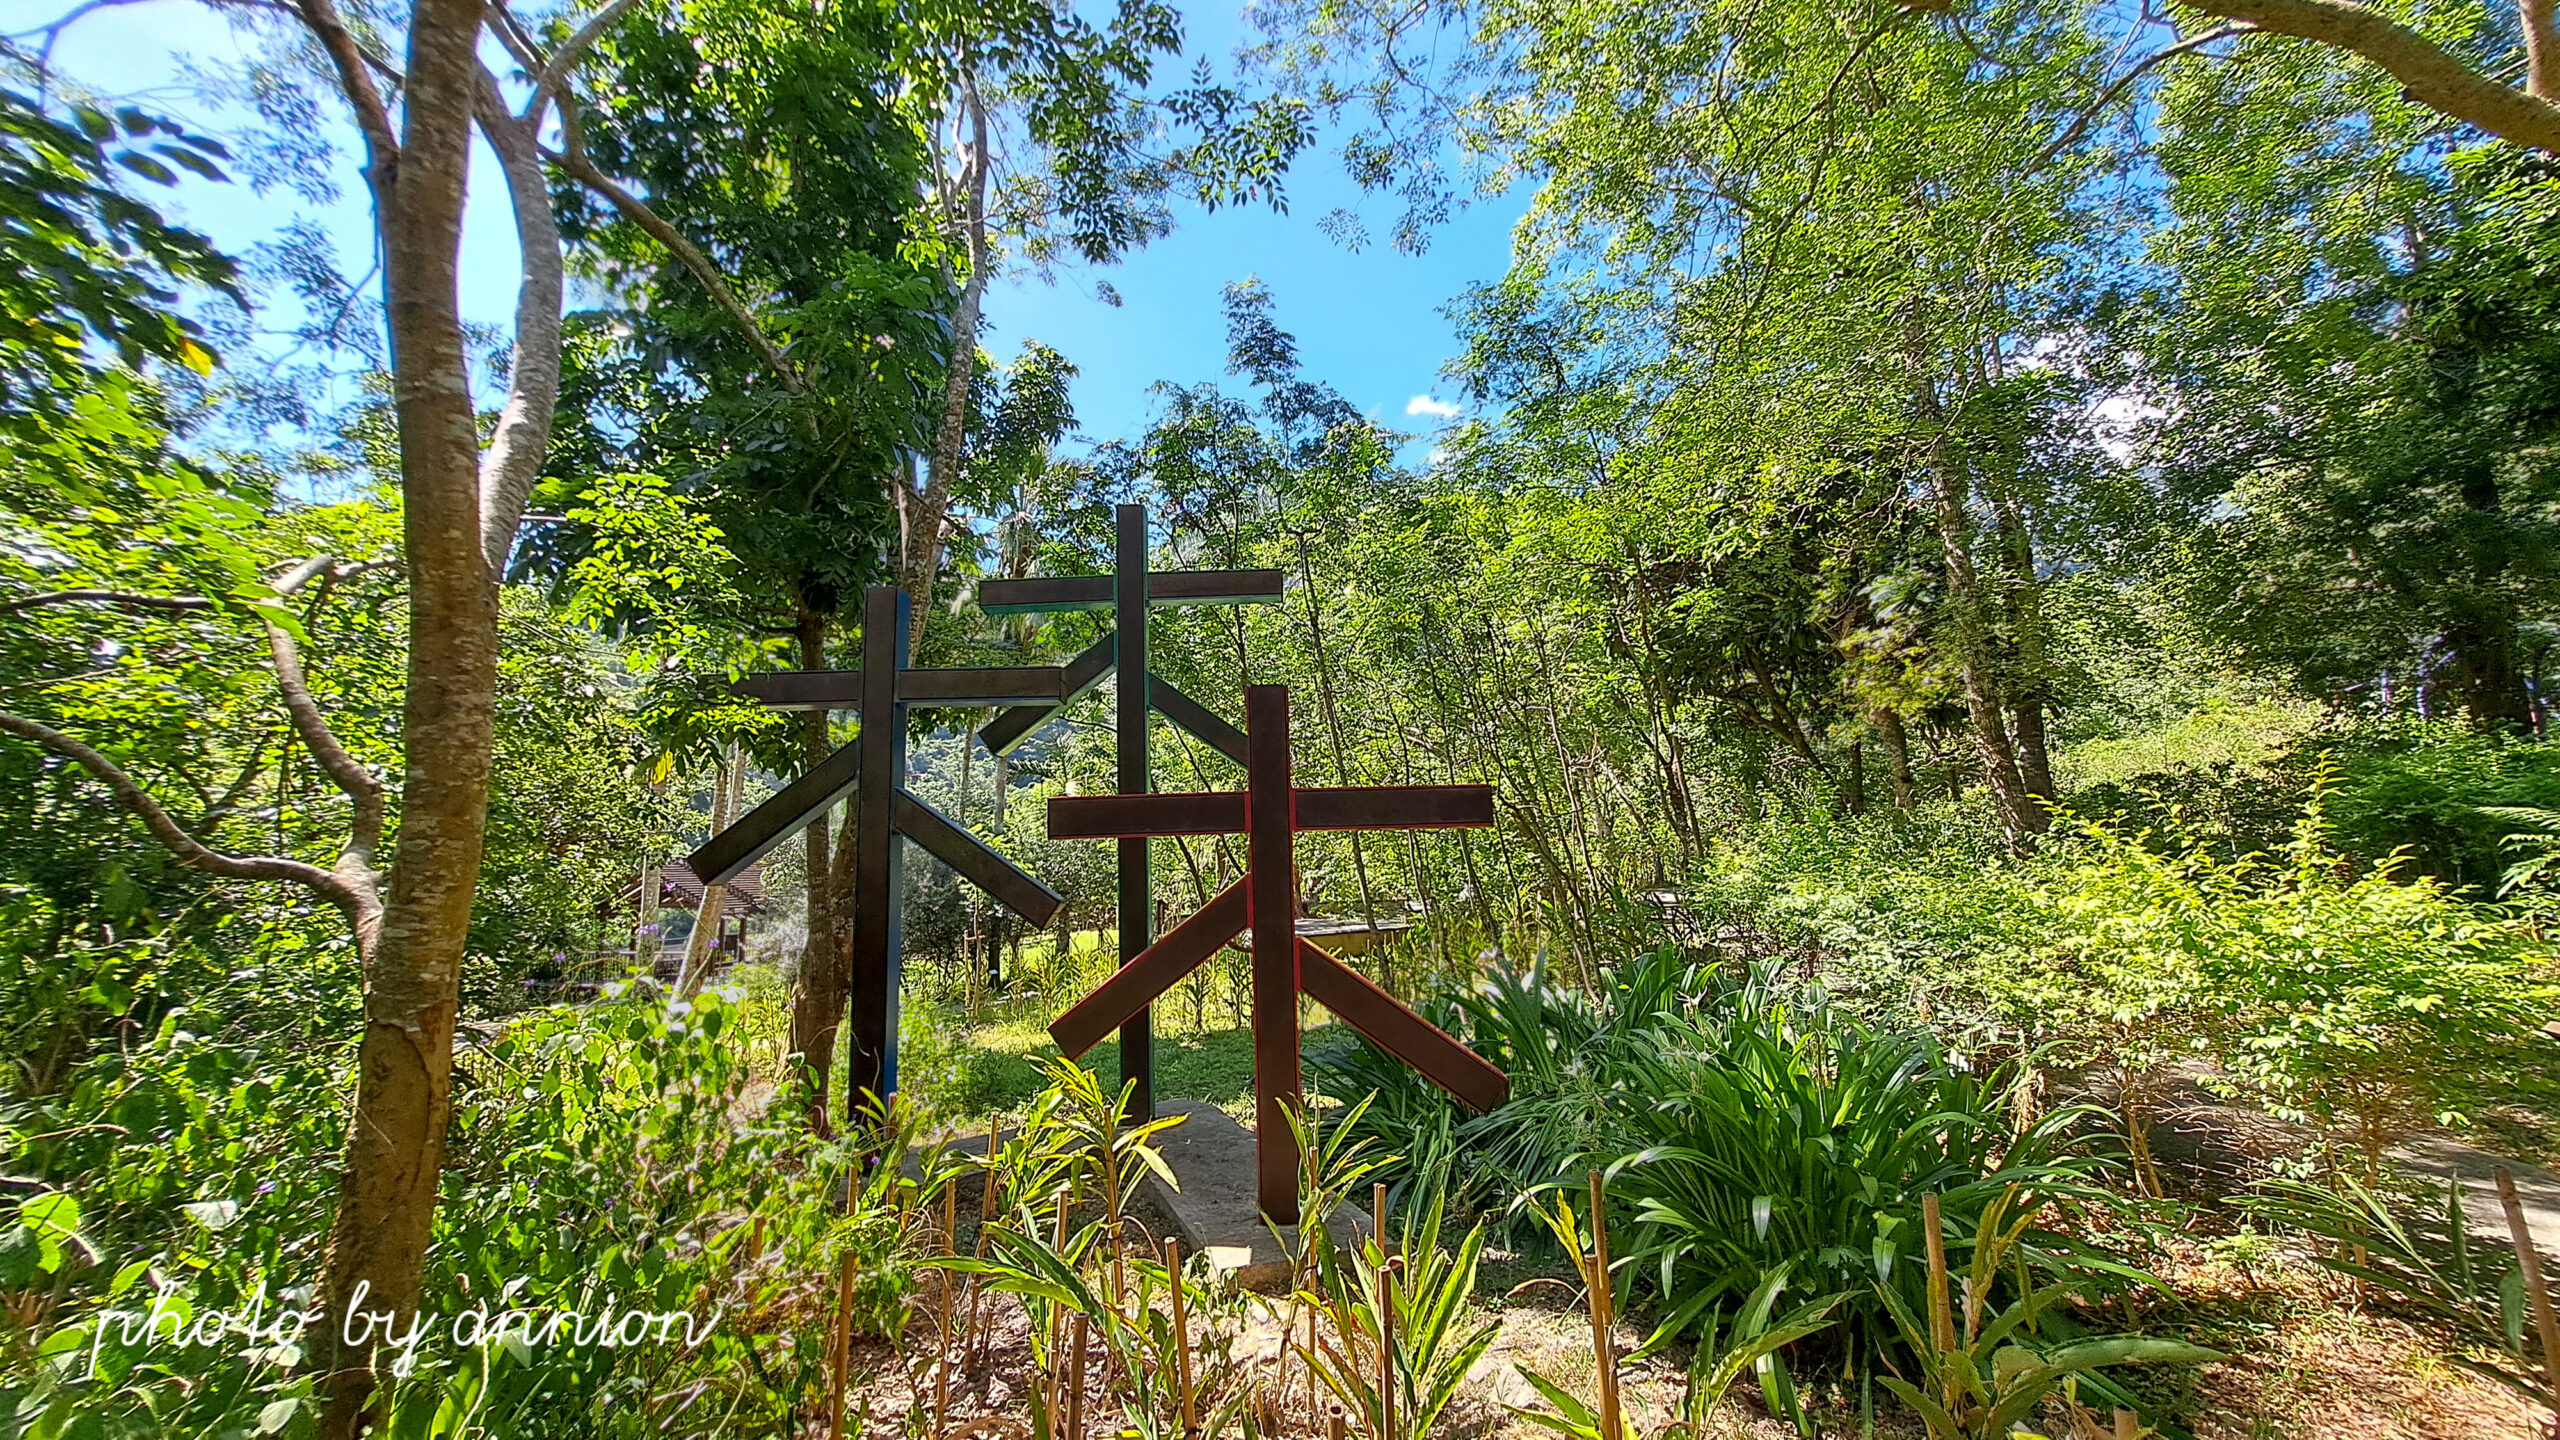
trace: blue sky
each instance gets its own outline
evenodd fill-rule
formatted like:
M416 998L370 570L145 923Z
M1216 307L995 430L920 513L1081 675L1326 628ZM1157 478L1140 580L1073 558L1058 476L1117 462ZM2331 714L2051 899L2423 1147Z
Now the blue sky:
M1443 418L1413 411L1416 397L1455 398L1438 370L1458 349L1443 308L1468 285L1498 277L1506 266L1511 227L1526 203L1520 193L1464 213L1437 232L1427 254L1408 257L1380 244L1354 254L1325 237L1316 222L1338 206L1361 213L1382 233L1393 218L1392 201L1367 202L1340 171L1329 132L1290 175L1288 214L1257 208L1208 214L1186 209L1174 234L1114 267L1062 270L1053 286L1031 276L1006 279L989 295L987 349L1003 361L1028 338L1054 345L1081 368L1074 392L1081 433L1098 440L1133 434L1151 413L1150 385L1224 378L1224 335L1218 297L1225 284L1256 275L1274 292L1279 322L1297 335L1309 374L1333 384L1373 418L1420 434L1413 456ZM210 113L180 76L179 55L215 72L241 50L225 22L193 0L152 0L93 12L68 31L54 54L58 71L110 98L141 97L159 111L198 122L217 135L241 118ZM290 219L310 217L338 239L342 262L351 275L368 267L369 228L351 127L338 123L337 204L315 208L280 188L260 197L244 184L216 185L190 179L166 199L175 213L236 254L267 238ZM465 311L474 319L503 325L512 308L512 238L494 165L483 152L476 167L463 261ZM1224 63L1244 30L1235 14L1219 8L1191 16L1192 51ZM0 33L18 34L66 12L72 0L0 0ZM1097 281L1107 281L1124 302L1115 308L1096 297Z

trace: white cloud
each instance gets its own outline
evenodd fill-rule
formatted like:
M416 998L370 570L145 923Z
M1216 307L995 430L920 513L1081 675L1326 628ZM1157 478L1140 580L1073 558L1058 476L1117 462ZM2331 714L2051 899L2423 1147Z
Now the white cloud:
M1462 412L1461 406L1440 401L1431 395L1424 394L1410 397L1405 412L1408 416L1429 416L1446 419L1458 417Z

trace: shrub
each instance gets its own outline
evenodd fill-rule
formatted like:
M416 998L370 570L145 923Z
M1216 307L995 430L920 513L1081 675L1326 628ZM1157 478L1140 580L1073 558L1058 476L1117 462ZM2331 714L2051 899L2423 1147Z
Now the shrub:
M2221 860L2200 843L2163 855L2144 842L2090 826L2044 890L2050 936L2013 955L2005 983L2017 1008L2037 1015L2061 1060L2118 1069L2123 1119L2138 1158L2157 1072L2182 1056L2211 1062L2210 1081L2280 1115L2320 1126L2339 1147L2355 1152L2370 1183L2390 1147L2427 1124L2460 1124L2494 1097L2547 1085L2560 1051L2538 1027L2560 1001L2546 954L2522 927L2459 899L2444 883L2389 861L2347 879L2355 865L2333 849L2320 790L2283 855Z
M2407 868L2467 898L2487 899L2495 893L2508 860L2501 854L2501 839L2516 828L2483 811L2500 807L2560 809L2560 747L2470 732L2449 723L2401 722L2361 734L2345 746L2327 803L2339 846L2371 862L2405 854Z
M1920 1302L1920 1219L1923 1196L1936 1195L1958 1243L1967 1243L1986 1205L2015 1185L2027 1212L2060 1198L2104 1203L2088 1176L2093 1162L2064 1154L2060 1136L2081 1112L2060 1111L2013 1135L1989 1086L1952 1068L1926 1031L1881 1029L1831 1012L1818 990L1789 999L1761 974L1737 986L1714 988L1658 1019L1622 1062L1623 1119L1638 1146L1611 1163L1610 1197L1633 1211L1625 1253L1631 1270L1655 1284L1675 1330L1709 1307L1749 1296L1764 1274L1784 1265L1808 1294L1853 1292L1843 1320L1855 1351L1873 1351L1890 1333L1876 1287ZM2019 1252L2031 1268L2137 1277L2052 1233L2036 1230Z
M527 1013L459 1056L454 1143L429 1254L425 1307L439 1325L389 1393L393 1433L424 1433L464 1422L521 1438L680 1432L773 1433L816 1381L831 1281L848 1258L862 1281L866 1324L895 1327L912 1284L916 1182L875 1162L849 1208L833 1182L862 1158L810 1143L792 1115L775 1109L733 1034L734 1000L716 991L672 1012L646 989L619 1001ZM12 1275L10 1246L0 1242L0 1278L31 1282L47 1303L15 1305L0 1389L0 1433L52 1434L76 1416L87 1434L307 1434L314 1414L297 1342L256 1343L236 1330L210 1344L134 1343L103 1312L151 1305L184 1315L275 1313L316 1277L345 1115L335 1054L262 1056L188 1036L173 1018L150 1044L93 1062L60 1104L97 1107L87 1129L114 1133L108 1164L83 1172L85 1133L35 1142L33 1124L62 1128L60 1108L13 1115L15 1167L42 1175L53 1197L36 1215L55 1228L77 1216L75 1244L56 1237L42 1274ZM492 1312L688 1312L693 1320L641 1345L456 1343L462 1313L480 1305ZM897 1117L865 1134L875 1147L903 1147L913 1128Z
M2060 1136L2085 1111L2061 1111L2013 1134L1993 1080L1960 1072L1925 1029L1876 1025L1838 1012L1815 986L1789 991L1766 966L1737 982L1664 951L1624 967L1597 998L1560 993L1538 976L1499 975L1460 1007L1472 1042L1513 1076L1513 1100L1453 1129L1467 1163L1446 1167L1465 1199L1492 1206L1605 1169L1625 1266L1662 1302L1664 1328L1676 1332L1750 1296L1764 1277L1784 1266L1804 1295L1853 1292L1843 1331L1856 1355L1891 1342L1892 1325L1874 1286L1881 1281L1919 1303L1915 1250L1922 1195L1938 1194L1960 1245L1984 1206L2014 1183L2030 1211L2058 1198L2103 1202L2088 1176L2095 1162L2063 1153ZM1371 1087L1380 1100L1345 1121L1404 1154L1450 1112L1449 1102L1373 1053L1326 1066L1326 1089L1348 1095ZM2083 1251L2056 1234L2033 1231L2021 1252L2033 1266L2132 1280L2139 1273Z

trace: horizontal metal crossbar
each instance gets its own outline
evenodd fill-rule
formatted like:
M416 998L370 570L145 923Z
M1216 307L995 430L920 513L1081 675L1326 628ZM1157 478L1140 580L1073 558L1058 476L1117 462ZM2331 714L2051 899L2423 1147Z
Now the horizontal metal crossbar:
M1102 610L1114 608L1116 578L1110 575L981 580L976 591L979 605L989 614L1007 614ZM1283 571L1276 569L1151 572L1145 577L1149 607L1278 603L1283 593Z
M1298 788L1293 790L1293 830L1317 831L1488 826L1494 822L1491 788L1483 785ZM1049 801L1049 833L1052 839L1100 838L1245 832L1246 791L1054 797Z
M1059 667L966 667L943 669L900 669L896 676L897 698L900 704L1056 705L1065 694L1064 670ZM778 710L861 710L863 699L863 671L847 670L770 672L746 677L731 686L732 693Z

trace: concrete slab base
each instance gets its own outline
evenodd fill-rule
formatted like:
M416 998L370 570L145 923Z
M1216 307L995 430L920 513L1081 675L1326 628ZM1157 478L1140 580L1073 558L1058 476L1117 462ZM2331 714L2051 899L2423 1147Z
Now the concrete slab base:
M1258 1208L1255 1136L1218 1107L1177 1098L1157 1103L1157 1118L1181 1116L1185 1122L1161 1133L1159 1147L1180 1188L1168 1187L1152 1172L1143 1181L1149 1198L1169 1218L1187 1254L1205 1254L1231 1285L1268 1292L1288 1285L1300 1244L1296 1227L1271 1227ZM1362 1229L1363 1217L1343 1206L1334 1215L1331 1233L1343 1242Z

